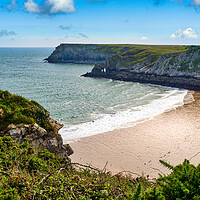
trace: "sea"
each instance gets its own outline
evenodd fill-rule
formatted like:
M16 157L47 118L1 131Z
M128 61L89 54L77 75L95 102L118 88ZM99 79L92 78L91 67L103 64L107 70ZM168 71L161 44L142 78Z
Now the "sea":
M70 142L81 138L99 134L121 128L129 127L150 119L157 115L175 107L183 105L183 100L188 90L178 89L147 84L142 84L130 82L115 81L107 79L89 78L81 77L81 75L92 70L93 65L63 64L56 64L48 63L44 61L52 52L55 48L0 48L0 90L7 90L14 94L20 95L30 100L34 100L38 102L50 112L51 117L64 125L60 132L64 140Z

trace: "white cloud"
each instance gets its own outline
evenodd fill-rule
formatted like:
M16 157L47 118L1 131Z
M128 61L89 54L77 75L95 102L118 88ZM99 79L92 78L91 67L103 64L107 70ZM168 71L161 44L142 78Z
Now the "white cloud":
M28 0L28 1L24 3L24 5L27 11L30 12L36 13L40 13L40 9L38 4L34 3L34 1L32 0Z
M200 6L200 0L192 0L191 3L192 6Z
M73 0L48 0L49 4L52 6L50 10L51 15L52 14L59 13L68 13L75 12L74 4Z
M171 35L170 38L173 39L181 38L182 36L182 29L179 28L176 32Z
M29 0L23 4L28 12L44 14L50 15L48 14L68 13L74 12L76 11L74 5L74 1L72 0L46 0L43 4L39 5L34 2L34 0Z
M196 31L191 28L186 28L188 29L183 30L179 28L179 29L169 37L172 39L178 39L182 38L191 39L197 39L198 37L198 35Z
M147 40L149 39L145 36L144 36L140 38L142 39L140 40L144 40L142 41Z
M198 35L196 31L191 28L187 28L186 30L183 30L183 37L186 38L190 38L197 39L198 37Z

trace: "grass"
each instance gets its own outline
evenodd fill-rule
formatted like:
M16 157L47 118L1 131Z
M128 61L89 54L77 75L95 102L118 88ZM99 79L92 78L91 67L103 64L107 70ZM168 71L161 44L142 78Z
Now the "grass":
M88 53L90 53L90 52L94 54L103 53L108 54L108 56L116 55L120 57L120 64L119 62L121 68L131 68L134 64L139 63L137 64L144 63L145 61L145 65L150 67L156 62L159 57L165 54L172 54L172 59L169 58L171 66L172 64L173 66L176 57L178 53L179 54L184 52L188 53L186 55L190 56L194 53L198 51L200 55L200 46L196 46L194 45L190 46L166 45L145 45L123 44L96 44L96 47L92 48L89 44L72 44L71 47L74 48L74 51L77 52L82 49ZM193 72L199 71L199 67L198 67L200 64L199 60L195 60L193 64L194 66L190 69L188 64L186 64L182 63L180 69L178 70L182 71ZM58 54L62 56L63 52L67 51L68 49L69 44L61 44L56 50L53 54Z
M139 64L145 61L147 66L151 66L156 62L159 57L165 54L172 54L170 58L168 58L169 60L169 64L173 65L175 63L177 54L183 53L184 52L189 56L190 56L197 51L200 55L200 46L179 46L159 45L98 45L102 48L99 49L100 52L104 52L106 53L111 52L121 57L120 66L123 68L129 68L133 66L133 65L137 63ZM189 67L189 63L183 62L179 63L180 65L179 71L195 72L200 70L199 69L200 61L197 57L196 60L193 60L193 65L191 69Z
M126 55L134 55L139 53L142 51L144 55L148 55L149 54L154 55L158 57L164 54L169 53L178 53L188 51L188 50L193 51L198 47L196 46L187 46L161 45L143 45L125 44L97 44L99 47L97 51L97 52L104 53L108 53L119 54L123 56ZM61 44L59 48L56 50L58 53L62 52L65 48L65 44ZM88 45L86 44L74 44L76 45L72 45L76 48L77 46L84 48ZM68 45L67 43L66 46Z
M22 123L27 124L32 124L36 123L42 127L43 128L47 130L47 132L54 131L54 127L49 123L49 114L46 109L44 109L41 105L34 101L30 101L26 99L23 97L9 93L8 91L4 91L0 90L0 131L6 130L9 124L13 124L17 125Z
M121 56L121 66L125 68L131 67L133 65L137 63L142 63L146 59L148 58L149 65L153 64L159 57L165 54L173 53L173 54L185 52L190 51L194 51L195 47L196 49L198 47L184 46L177 46L159 45L100 45L99 53L100 52L104 52L106 53L111 52L120 56Z
M110 52L119 53L123 52L123 55L127 54L132 55L136 54L141 51L145 52L146 54L159 55L159 56L168 53L177 53L184 52L188 50L188 47L190 50L190 46L178 46L160 45L134 45L128 44L130 45L123 44L119 45L117 44L113 45L111 44L109 45L98 45L102 48L98 51L103 52ZM124 49L126 48L130 48L128 50ZM124 52L122 51L125 50ZM195 48L194 46L193 48Z

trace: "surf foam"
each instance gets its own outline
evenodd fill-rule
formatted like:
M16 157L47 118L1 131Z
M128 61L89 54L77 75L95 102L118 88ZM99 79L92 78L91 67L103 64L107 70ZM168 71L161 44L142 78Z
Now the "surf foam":
M149 104L145 104L140 106L134 106L127 110L121 111L114 113L104 114L97 116L95 116L96 120L85 123L73 125L65 125L60 131L61 134L65 142L71 142L78 139L110 131L117 129L130 127L135 125L162 113L170 109L183 105L183 101L185 96L186 96L187 92L186 90L173 89L168 91L167 90L164 94L160 94L156 96L159 99L152 100Z

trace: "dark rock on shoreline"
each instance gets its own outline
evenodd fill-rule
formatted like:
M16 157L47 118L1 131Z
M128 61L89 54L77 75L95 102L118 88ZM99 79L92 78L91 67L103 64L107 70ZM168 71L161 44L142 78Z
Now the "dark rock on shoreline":
M153 74L149 74L132 72L128 71L128 72L123 71L125 72L120 71L122 72L113 72L108 75L109 74L101 73L87 73L82 76L88 77L99 78L107 78L109 79L122 81L135 82L158 85L170 87L181 88L191 90L200 91L200 79L198 79L190 77L178 77L161 76Z

